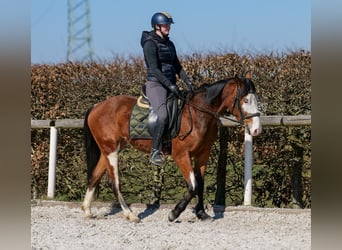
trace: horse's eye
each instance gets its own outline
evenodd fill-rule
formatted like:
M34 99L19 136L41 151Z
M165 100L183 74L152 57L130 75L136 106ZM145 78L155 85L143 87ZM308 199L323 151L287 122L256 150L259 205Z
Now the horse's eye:
M248 98L245 98L244 101L244 103L249 103L249 102Z

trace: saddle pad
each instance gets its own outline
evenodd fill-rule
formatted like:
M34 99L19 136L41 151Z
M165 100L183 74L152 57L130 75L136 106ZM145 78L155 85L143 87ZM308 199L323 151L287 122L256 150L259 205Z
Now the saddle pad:
M130 127L129 125L130 137L132 139L152 139L152 137L148 129L148 117L149 109L140 107L136 104L135 104L132 111L130 119Z

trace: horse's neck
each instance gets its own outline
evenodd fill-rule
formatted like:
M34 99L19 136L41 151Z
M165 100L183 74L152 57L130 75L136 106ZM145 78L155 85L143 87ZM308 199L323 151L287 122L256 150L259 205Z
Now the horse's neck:
M196 111L201 112L207 113L212 115L216 114L217 111L220 105L219 100L220 97L215 98L210 104L206 103L205 100L206 95L205 91L196 93L194 97L191 99L190 104L190 105L194 107Z
M219 108L220 104L221 97L220 95L215 98L210 102L212 103L208 103L204 100L206 100L206 93L204 90L203 92L199 92L196 96L195 94L194 103L197 105L201 105L201 107L204 107L211 110L212 111L216 110L215 111Z

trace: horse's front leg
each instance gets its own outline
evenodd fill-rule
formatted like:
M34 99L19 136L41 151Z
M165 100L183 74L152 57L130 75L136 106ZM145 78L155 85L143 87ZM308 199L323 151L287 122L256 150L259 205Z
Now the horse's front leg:
M195 165L194 169L197 185L197 190L198 202L195 208L196 214L197 217L202 220L212 219L212 217L208 215L205 211L204 206L204 201L203 197L204 189L204 178L206 167L207 162L209 157L209 154L202 154L200 158L195 159Z
M175 207L169 214L168 218L170 222L171 222L178 218L180 215L185 209L188 204L195 195L195 192L190 186L189 189L188 193Z
M168 217L169 221L173 221L178 218L180 214L184 211L186 207L191 200L196 194L197 190L197 185L195 175L192 168L190 156L186 153L181 156L179 155L174 155L173 157L175 160L188 186L188 194L176 205L174 209L170 212Z

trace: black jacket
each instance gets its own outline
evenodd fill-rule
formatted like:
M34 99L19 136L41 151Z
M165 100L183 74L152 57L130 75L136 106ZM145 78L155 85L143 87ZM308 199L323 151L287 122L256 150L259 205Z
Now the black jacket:
M172 84L176 84L176 73L180 76L184 82L188 82L188 79L178 59L175 47L172 41L168 37L162 38L157 35L154 31L142 31L141 44L143 48L145 61L147 69L147 80L161 83L168 88Z

